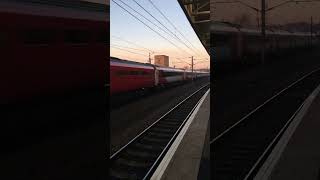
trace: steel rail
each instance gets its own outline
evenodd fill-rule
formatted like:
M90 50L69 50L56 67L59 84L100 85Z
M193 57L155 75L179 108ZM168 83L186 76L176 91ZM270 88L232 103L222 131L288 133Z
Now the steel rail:
M125 145L123 146L117 151L108 158L111 160L114 158L121 152L129 145L139 138L140 137L152 127L160 121L170 113L173 111L191 97L202 89L209 85L210 84L206 84L183 100L172 108L158 119L144 130L131 140Z
M318 68L300 78L282 90L274 95L263 103L250 112L238 121L221 133L212 140L210 141L210 145L211 144L219 140L220 139L229 132L247 119L252 115L257 112L257 111L261 109L267 104L276 98L296 84L303 80L307 77L314 73L315 72L320 70L320 68Z
M141 137L144 137L144 135L148 134L149 130L154 127L156 128L158 123L163 121L160 120L166 120L167 116L171 115L172 112L177 112L176 109L189 102L188 100L196 95L202 90L203 90L211 84L209 83L201 87L186 98L180 102L163 115L153 123L136 136L125 145L123 146L117 151L109 157L110 160L116 162L118 157L119 158L121 159L121 152L125 153L126 149L130 149L130 145L134 145L135 142L141 140ZM164 145L166 145L164 147L160 148L159 154L155 157L156 159L151 161L150 166L145 169L146 174L141 174L143 175L143 179L145 179L149 178L151 174L155 169L175 139L178 134L184 126L186 122L202 98L202 96L198 99L193 99L196 101L194 105L192 103L192 107L189 106L189 110L184 118L181 122L177 124L176 128L174 128L173 134Z
M256 171L258 166L263 160L266 156L271 149L272 151L272 147L278 142L278 140L290 124L293 120L304 105L305 104L307 99L299 106L299 107L290 118L282 128L276 136L271 142L262 154L258 159L250 170L247 174L244 180L252 179L252 178L254 171Z
M241 128L239 124L249 125L249 129L246 130L249 131L254 127L256 123L255 119L250 118L254 115L268 109L267 104L281 100L282 97L290 97L290 94L300 92L301 88L305 87L308 84L307 88L309 92L317 82L313 82L315 78L319 75L320 67L306 74L270 98L262 104L249 113L237 122L223 132L218 136L209 142L211 146L213 142L216 145L218 140L222 144L222 140L226 140L235 136L239 136L239 133L246 131L243 128L242 131L237 132L237 129ZM260 146L259 152L255 152L252 149L247 151L247 155L242 155L241 154L242 158L249 160L250 156L254 157L251 161L252 163L247 164L247 170L244 169L242 179L246 180L253 179L273 149L287 129L296 116L300 111L307 101L308 97L306 99L304 94L302 101L298 101L295 108L287 115L290 116L282 120L284 122L277 126L277 130L272 133L270 139L264 142L264 146L256 145L256 149ZM241 141L242 147L250 147L250 144L246 144L245 139L250 138L245 136L247 136L250 134L244 133L244 139L237 139ZM235 157L239 158L239 152L237 156L237 154L231 153L231 159ZM236 142L236 138L230 142L224 141L231 145ZM220 158L220 162L224 159L230 163L227 157ZM237 172L232 170L236 167L229 169L234 173L240 173L240 171ZM227 147L230 146L226 144L221 146L227 148L233 147ZM252 155L249 155L250 151L254 152ZM250 126L250 122L253 123L251 129ZM241 151L241 146L236 148L240 149ZM226 165L222 165L221 168L222 168ZM234 131L237 134L233 134ZM260 140L257 139L253 141ZM218 152L222 151L220 149ZM285 102L286 100L282 101Z
M194 111L200 102L202 98L203 97L201 97L196 104L189 113L182 123L179 127L178 129L168 143L161 153L158 157L156 161L154 162L152 166L147 173L143 179L144 180L149 179L151 175L151 174L155 169L160 162L159 162L163 157L168 150L171 146L173 142L176 138L178 134L179 134L181 130L184 126L186 122L190 117L191 115Z

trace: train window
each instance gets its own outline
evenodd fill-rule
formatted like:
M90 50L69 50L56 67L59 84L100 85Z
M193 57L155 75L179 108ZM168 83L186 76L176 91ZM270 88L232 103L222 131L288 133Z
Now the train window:
M0 31L0 46L5 46L7 44L8 36L6 33Z
M143 71L142 74L143 75L150 76L151 74L152 73L148 72Z
M167 77L170 76L177 76L182 75L182 72L163 72L163 76Z
M142 75L147 76L152 74L144 71L129 71L119 70L121 71L117 71L117 75L122 76L132 75L137 76L138 75Z
M54 32L49 30L27 30L23 32L23 39L24 43L29 44L48 44L53 41L54 36Z
M69 30L65 32L65 41L68 43L77 44L88 43L90 39L90 33L88 31L78 30Z
M107 43L108 39L107 34L109 34L105 31L101 31L103 32L99 32L97 35L97 42L107 44L108 42Z
M125 75L129 74L128 73L128 71L120 71L122 70L118 71L117 72L116 74L120 76Z

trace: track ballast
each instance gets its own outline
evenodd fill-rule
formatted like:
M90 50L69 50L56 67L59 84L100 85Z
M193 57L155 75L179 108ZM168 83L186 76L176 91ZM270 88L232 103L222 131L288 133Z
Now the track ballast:
M201 98L209 88L209 84L207 84L189 96L174 107L146 129L110 157L110 179L148 179L156 168L185 123L191 114Z
M264 103L252 111L232 126L216 137L210 142L212 166L212 178L218 180L253 179L255 175L278 141L284 131L304 103L305 100L320 82L320 70L318 69L301 78L269 99Z

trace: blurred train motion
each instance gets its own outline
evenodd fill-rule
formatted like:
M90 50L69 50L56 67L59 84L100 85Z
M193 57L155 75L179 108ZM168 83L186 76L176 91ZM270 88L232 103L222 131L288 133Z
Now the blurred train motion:
M209 77L211 73L207 72L195 71L187 70L179 69L174 68L162 67L155 65L124 60L112 57L110 57L110 95L126 92L161 86L178 82L182 82L187 81L192 79L198 79L204 77Z
M214 65L233 64L231 65L242 64L247 64L254 63L259 60L260 55L261 51L261 31L258 29L250 29L241 27L241 26L225 22L213 22L211 25L211 61ZM282 30L272 29L268 28L270 29L266 29L266 33L265 50L266 55L276 54L280 54L296 48L302 48L307 47L311 45L311 34L309 33L291 32ZM318 38L319 37L314 34L313 33L312 38L313 43L316 43Z
M18 101L31 100L37 97L42 97L67 93L77 91L81 89L103 87L103 83L105 75L103 58L107 59L107 55L109 50L107 39L109 30L109 5L82 1L48 0L44 1L40 0L4 0L0 2L0 43L1 51L0 80L1 84L0 95L0 104L15 103Z

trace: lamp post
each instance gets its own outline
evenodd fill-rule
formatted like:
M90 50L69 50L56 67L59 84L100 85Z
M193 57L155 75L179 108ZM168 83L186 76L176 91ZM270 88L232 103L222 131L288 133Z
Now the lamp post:
M154 53L156 52L153 51L149 52L149 54L148 63L151 64L152 63L151 60L152 60L151 55L156 54Z
M313 18L311 15L310 29L310 48L312 48L312 47L313 41L312 43L313 39Z
M266 37L265 28L266 23L265 20L265 15L266 11L265 6L265 0L262 0L261 5L261 28L262 42L261 57L261 64L264 64L265 60L265 35Z

